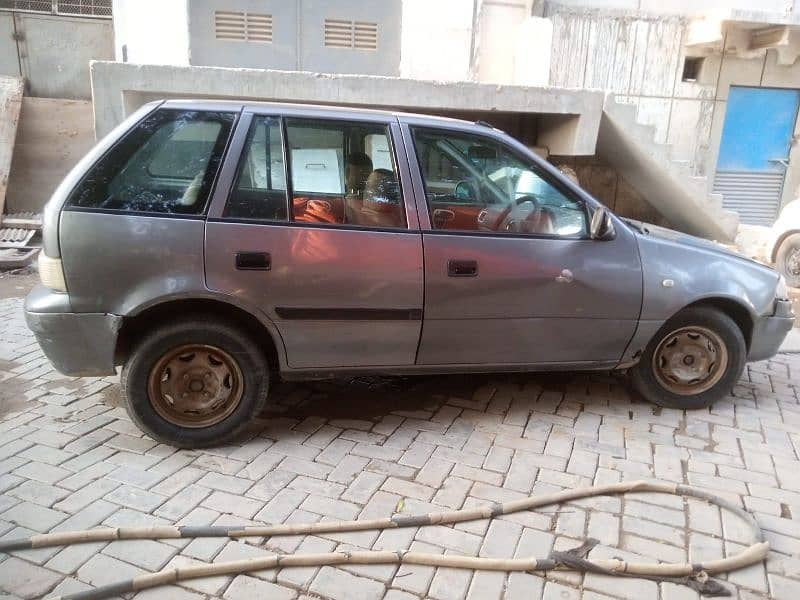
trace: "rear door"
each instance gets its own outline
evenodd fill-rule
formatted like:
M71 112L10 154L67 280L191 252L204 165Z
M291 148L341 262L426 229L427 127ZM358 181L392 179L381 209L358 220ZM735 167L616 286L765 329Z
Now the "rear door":
M205 254L207 287L235 296L240 302L257 309L273 321L283 341L289 369L308 369L413 365L421 330L423 287L421 235L409 185L407 160L398 161L394 148L400 138L396 121L384 116L360 115L343 119L340 112L287 110L279 112L244 111L214 199L206 228Z

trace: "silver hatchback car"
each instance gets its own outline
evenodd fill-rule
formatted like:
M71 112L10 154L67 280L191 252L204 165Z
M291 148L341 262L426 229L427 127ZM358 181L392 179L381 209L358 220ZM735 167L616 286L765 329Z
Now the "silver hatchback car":
M131 418L153 438L182 448L219 444L236 436L265 404L271 378L307 379L359 374L401 374L552 370L629 370L634 387L647 399L670 408L704 407L731 391L746 362L768 358L776 352L794 320L785 285L776 272L701 239L619 218L519 142L488 125L434 117L355 109L243 102L167 101L145 105L105 138L70 173L46 206L40 285L26 298L26 321L54 366L67 375L105 375L122 365L122 382Z

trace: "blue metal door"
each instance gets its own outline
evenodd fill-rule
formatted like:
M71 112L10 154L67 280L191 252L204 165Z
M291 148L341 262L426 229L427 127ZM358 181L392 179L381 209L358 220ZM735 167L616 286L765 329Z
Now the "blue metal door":
M729 93L713 191L723 194L723 207L738 212L743 223L763 225L771 225L778 213L788 160L790 146L800 103L800 91L792 90L731 86Z

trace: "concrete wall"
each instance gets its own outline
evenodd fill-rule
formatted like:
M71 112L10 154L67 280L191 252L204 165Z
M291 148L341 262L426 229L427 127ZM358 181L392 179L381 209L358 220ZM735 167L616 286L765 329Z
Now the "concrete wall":
M738 10L783 13L790 12L798 0L666 0L555 0L547 4L557 4L574 7L649 11L656 13L689 15L707 13L713 11L733 11Z
M402 7L401 0L229 0L114 0L117 60L134 63L234 67L397 76L400 72ZM248 12L271 15L273 20L273 42L218 40L215 33L215 14L217 10L231 12ZM378 49L326 47L324 43L324 19L377 23Z
M6 212L40 212L54 190L66 174L95 143L91 102L25 97L23 101L9 177L6 201Z
M80 99L89 99L91 95L89 75L89 61L94 59L101 60L110 60L114 58L112 24L111 20L6 12L0 13L0 75L23 76L26 80L26 94L39 97L50 97ZM17 42L13 37L16 25Z
M604 96L602 92L469 83L449 84L386 77L347 75L324 75L311 73L203 67L182 67L96 62L91 65L96 130L98 138L106 134L128 114L146 102L159 98L184 97L228 98L333 104L433 112L469 111L473 112L531 114L539 115L541 130L547 130L550 123L557 122L564 134L547 145L552 153L576 155L594 155Z
M187 0L113 0L115 51L116 59L123 62L189 65L189 30L187 12Z
M448 81L468 81L472 78L473 29L475 14L475 0L402 0L402 46L400 66L400 76L404 78L425 80Z
M8 12L0 12L0 75L17 76L21 75L19 60L16 43L14 40L14 21L12 13Z
M190 62L194 65L295 70L299 65L298 40L298 4L296 0L192 0L189 5L190 40ZM273 42L269 43L217 40L215 37L214 14L216 10L225 11L248 11L260 14L271 14L273 18Z
M318 72L335 73L398 76L400 67L402 7L400 0L382 0L378 2L371 0L298 0L301 4L301 70ZM369 22L378 24L378 50L332 48L324 46L323 25L326 18Z

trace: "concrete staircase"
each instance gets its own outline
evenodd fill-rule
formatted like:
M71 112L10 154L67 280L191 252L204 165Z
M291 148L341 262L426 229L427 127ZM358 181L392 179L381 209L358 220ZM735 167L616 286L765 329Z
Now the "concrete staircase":
M671 146L654 141L655 127L637 122L637 107L617 101L613 93L606 96L597 143L597 153L612 165L644 197L646 201L674 227L687 233L715 240L729 242L735 238L739 220L737 213L722 209L722 195L709 192L710 186L707 177L699 177L693 174L687 161L673 160L671 153Z

